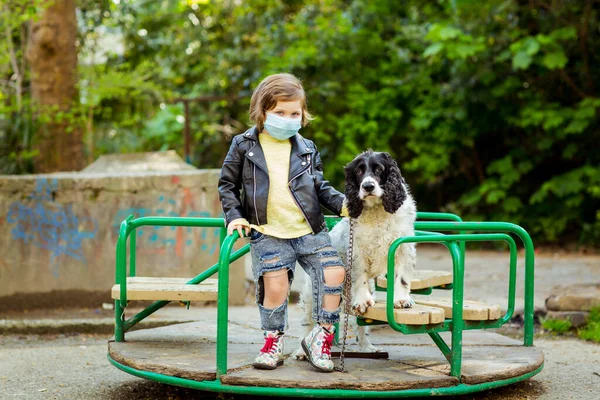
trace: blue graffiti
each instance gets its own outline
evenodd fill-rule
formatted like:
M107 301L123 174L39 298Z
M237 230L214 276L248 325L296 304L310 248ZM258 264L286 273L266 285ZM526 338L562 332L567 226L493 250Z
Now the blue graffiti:
M156 208L134 207L123 209L118 211L113 221L113 228L118 232L121 222L130 215L133 214L137 218L149 216L188 217L203 218L212 217L211 213L207 211L190 211L182 214L178 212L168 209L177 204L176 200L172 199L166 199L164 195L160 195L158 199L159 206ZM150 232L142 230L143 228L137 229L138 245L145 243L151 246L156 247L174 248L177 243L175 232L178 228L174 226L168 227L164 227L154 226L145 228L150 230ZM215 228L185 227L178 227L184 229L185 235L182 242L186 246L192 246L194 243L194 232L201 242L200 249L212 255L218 251L218 247L220 235L220 230ZM141 237L143 241L139 241Z
M70 204L64 205L54 202L53 195L57 192L58 183L56 179L51 180L45 179L37 179L35 192L29 195L26 203L14 202L10 205L6 220L10 223L15 225L11 231L12 236L14 240L19 240L50 251L52 256L51 262L55 265L56 257L64 254L84 263L86 262L83 252L82 243L84 239L93 239L98 229L97 223L94 219L87 217L80 218L75 215Z

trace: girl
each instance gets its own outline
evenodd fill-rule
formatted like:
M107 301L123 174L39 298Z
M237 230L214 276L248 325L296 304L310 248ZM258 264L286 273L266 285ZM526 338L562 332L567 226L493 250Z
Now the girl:
M300 81L291 74L275 74L264 79L253 92L250 107L250 118L256 125L234 138L224 161L219 182L219 192L229 234L237 230L241 236L250 234L250 240L256 295L265 342L253 364L258 369L274 369L283 364L283 338L287 323L288 295L296 263L300 264L313 282L313 317L318 323L301 343L310 363L320 371L332 372L334 366L329 353L334 333L333 324L339 321L340 301L345 274L344 266L336 250L332 247L320 205L324 206L338 215L347 215L343 194L337 191L324 179L321 159L314 143L297 132L312 119L307 109L306 95Z

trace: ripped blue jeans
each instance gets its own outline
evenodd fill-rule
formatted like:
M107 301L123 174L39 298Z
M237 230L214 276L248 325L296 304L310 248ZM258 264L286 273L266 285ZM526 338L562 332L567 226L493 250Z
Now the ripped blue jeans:
M282 305L272 309L268 309L263 306L264 292L263 275L268 272L287 269L290 288L294 275L296 262L299 263L312 281L313 306L312 311L314 321L327 324L338 323L341 306L333 311L323 310L323 295L342 295L343 285L329 286L325 284L324 275L324 269L328 267L343 267L344 265L337 251L332 247L327 228L316 234L311 234L291 239L282 239L266 235L252 229L250 239L253 275L256 288L256 299L260 314L262 329L283 331L288 328L287 312L288 304L288 297Z

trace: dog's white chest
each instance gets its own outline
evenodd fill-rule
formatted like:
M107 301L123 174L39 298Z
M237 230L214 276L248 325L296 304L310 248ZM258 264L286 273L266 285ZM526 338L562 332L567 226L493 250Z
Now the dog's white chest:
M360 225L356 227L355 242L355 246L356 256L363 259L365 268L369 277L374 277L385 273L387 266L387 256L389 247L395 238L394 235L388 233L389 231L383 226Z

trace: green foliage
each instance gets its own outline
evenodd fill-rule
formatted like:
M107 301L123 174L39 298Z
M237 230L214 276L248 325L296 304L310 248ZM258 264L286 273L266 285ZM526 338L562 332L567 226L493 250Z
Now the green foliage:
M37 155L31 146L34 134L38 126L32 116L35 110L27 91L26 84L29 73L26 67L25 56L25 46L27 38L27 31L23 28L25 24L38 18L37 10L43 10L44 6L43 0L12 0L11 2L0 3L0 174L17 174L31 172L33 168L32 159Z
M600 344L600 307L595 307L590 310L590 314L589 318L588 323L584 328L579 330L577 333L580 338L585 340L589 340Z
M541 321L542 327L546 330L551 332L560 334L568 332L572 328L572 324L569 320L547 319L542 319Z
M230 100L189 103L189 123L193 139L192 162L199 167L219 167L232 136L248 126L247 108L251 91L268 73L292 72L301 78L308 93L309 107L317 118L303 133L318 144L328 178L341 189L344 165L365 148L391 152L398 161L421 209L458 212L463 218L514 221L534 234L534 243L568 241L589 245L600 244L600 153L598 149L600 69L596 68L600 51L598 10L581 1L549 2L523 2L500 0L439 2L370 0L261 0L246 2L193 0L163 1L122 0L118 2L86 0L79 2L79 45L81 106L78 118L85 117L89 131L86 141L91 158L103 153L173 149L183 154L183 105L177 99L213 95L230 95ZM25 112L17 123L7 123L12 114L0 109L0 135L10 126L13 143L19 143L19 152L0 151L0 167L27 159L33 123ZM9 79L12 74L5 40L0 39L0 81ZM14 25L14 45L23 49L16 35L18 25L32 17L31 12ZM26 160L22 167L6 170L12 173L27 172ZM15 104L14 91L0 103ZM111 47L102 41L112 36Z

